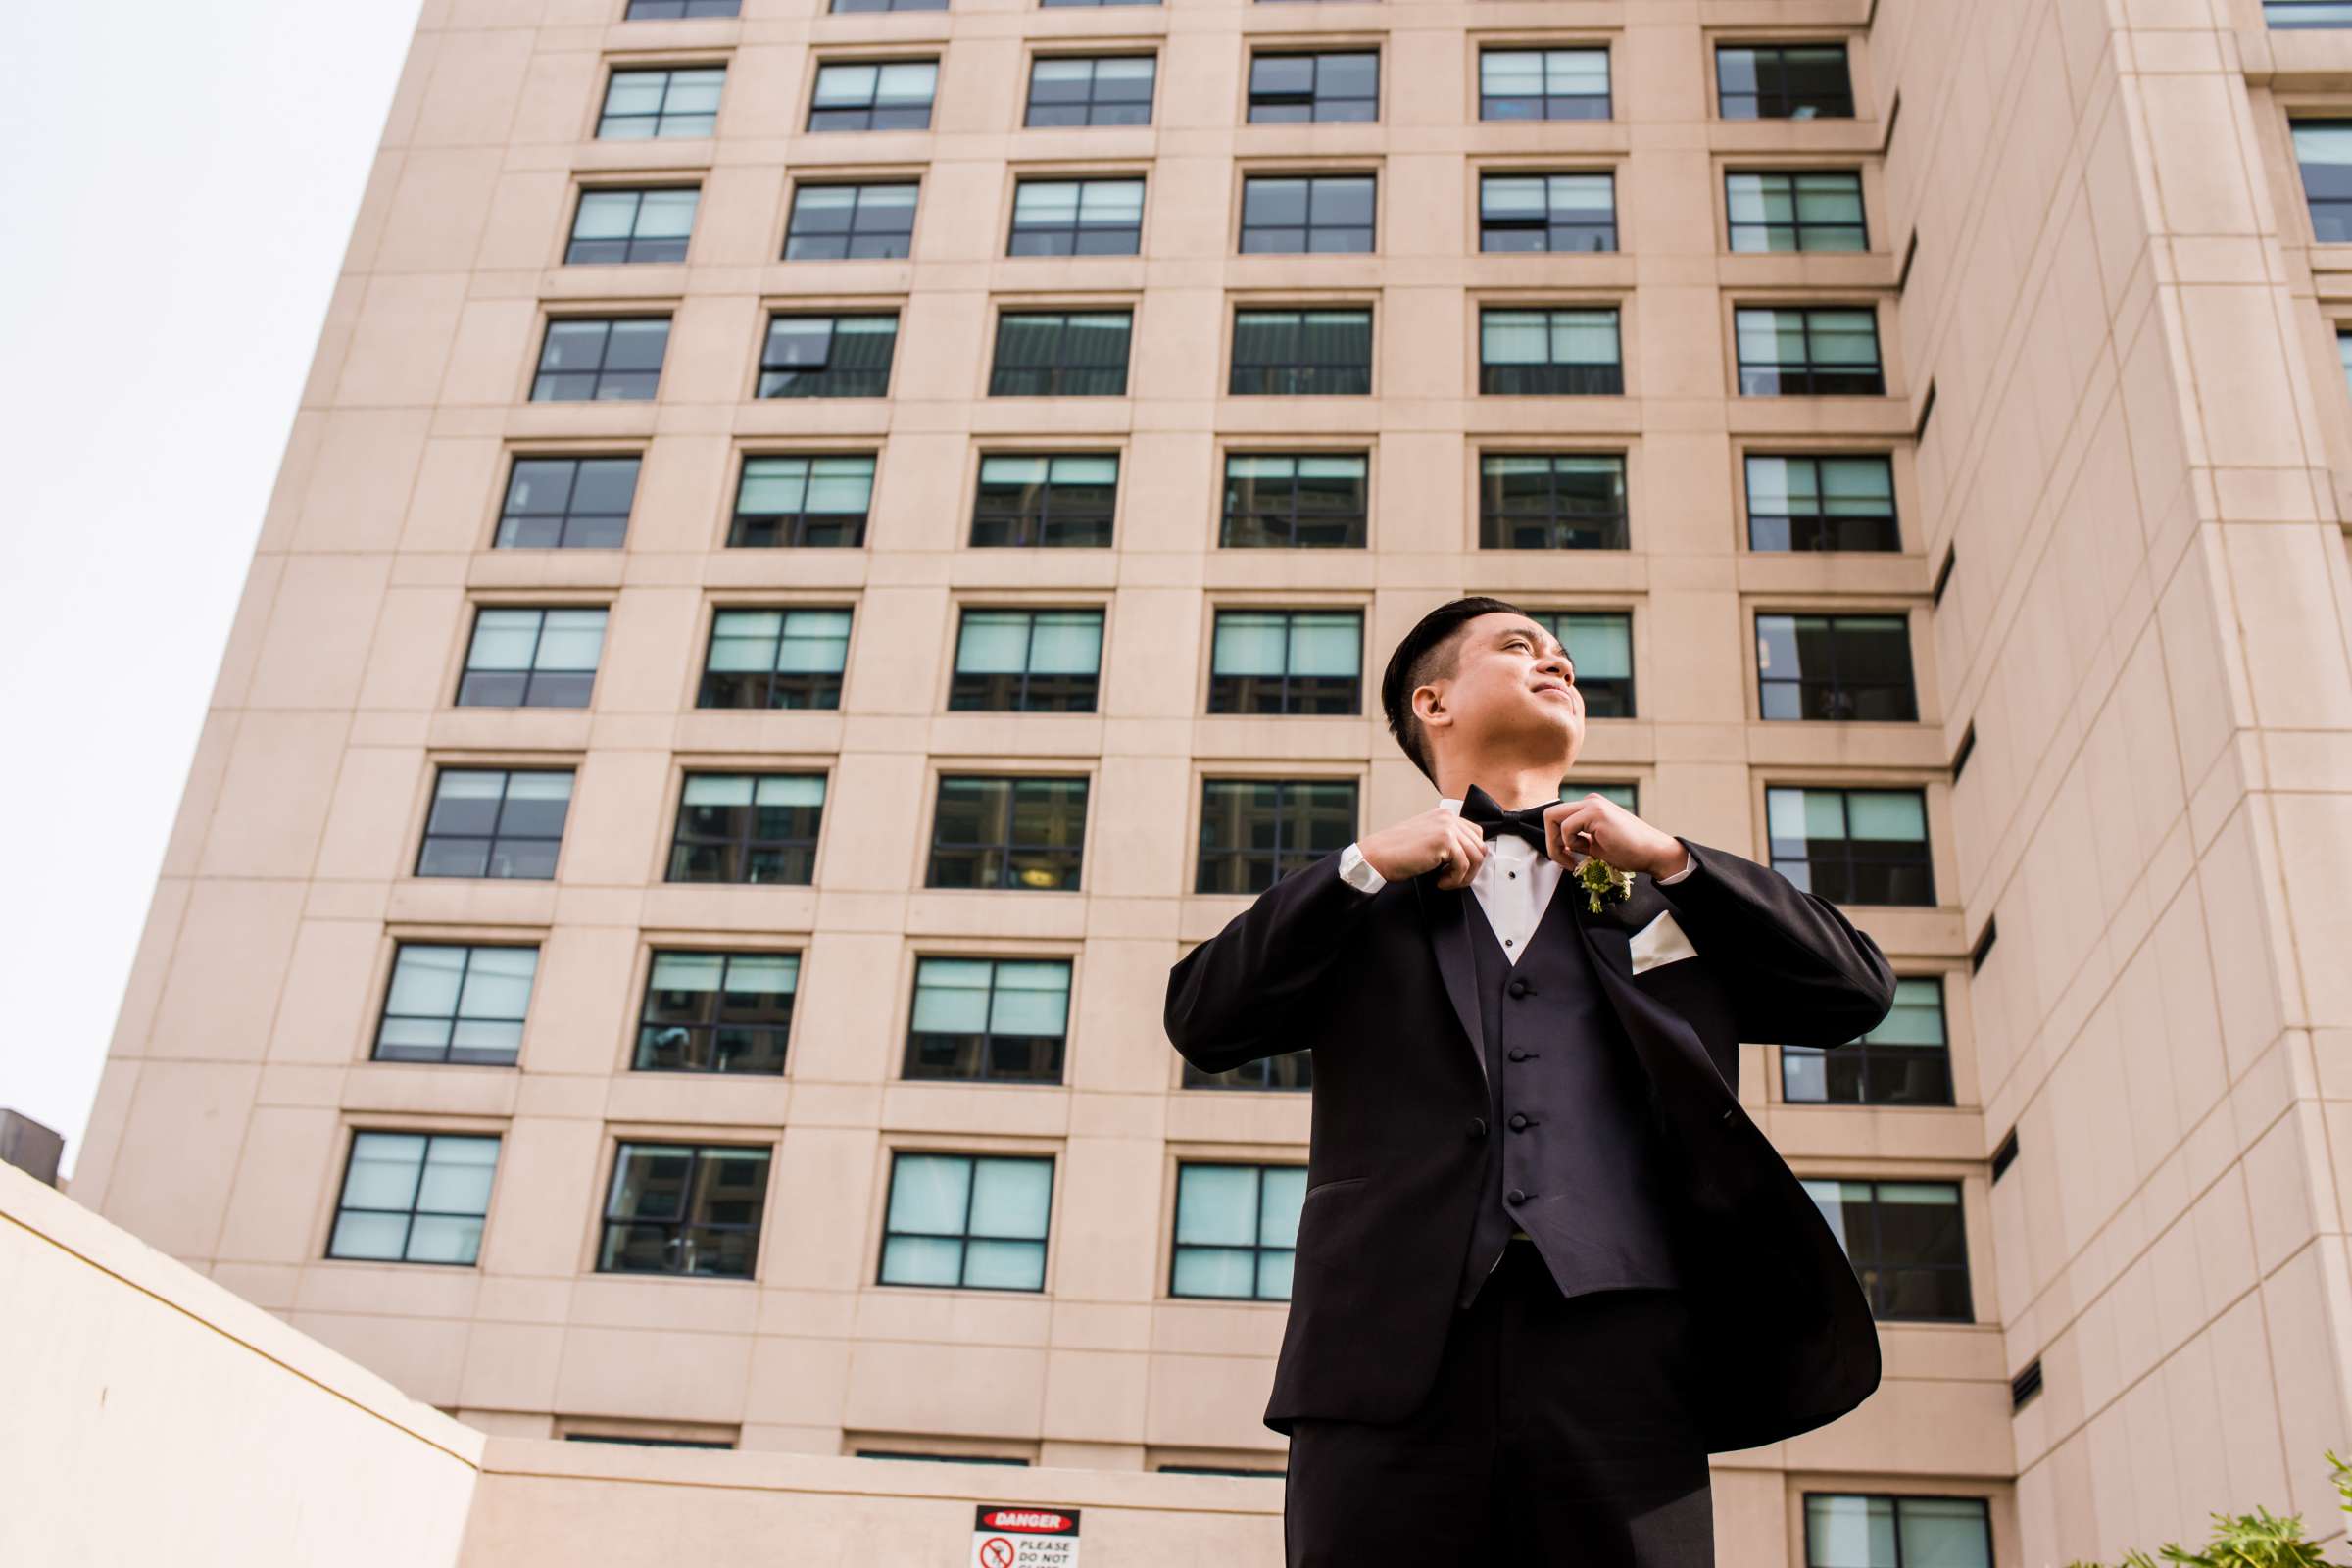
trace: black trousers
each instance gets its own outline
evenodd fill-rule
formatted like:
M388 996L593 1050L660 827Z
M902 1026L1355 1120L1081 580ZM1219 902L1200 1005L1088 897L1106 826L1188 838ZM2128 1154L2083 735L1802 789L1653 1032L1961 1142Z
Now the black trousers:
M1285 1494L1287 1568L1468 1568L1591 1565L1612 1568L1711 1568L1714 1558L1708 1461L1694 1422L1695 1369L1687 1304L1677 1291L1622 1289L1563 1298L1534 1244L1514 1239L1467 1310L1456 1310L1433 1388L1416 1411L1394 1424L1299 1417L1291 1438Z

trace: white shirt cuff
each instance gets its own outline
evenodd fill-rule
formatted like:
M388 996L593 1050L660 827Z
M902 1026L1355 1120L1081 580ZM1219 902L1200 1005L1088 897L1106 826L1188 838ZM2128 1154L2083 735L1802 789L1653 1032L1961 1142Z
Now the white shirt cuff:
M1351 842L1342 853L1339 868L1340 877L1348 884L1367 894L1378 892L1387 881L1361 855L1356 844Z
M1690 857L1686 849L1686 865L1682 870L1669 876L1652 878L1654 885L1661 886L1672 885L1687 878L1696 867L1695 857Z

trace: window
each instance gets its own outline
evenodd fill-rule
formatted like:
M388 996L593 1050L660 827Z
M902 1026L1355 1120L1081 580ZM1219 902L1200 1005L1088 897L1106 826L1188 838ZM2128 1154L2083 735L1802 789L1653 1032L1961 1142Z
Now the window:
M1954 1183L1805 1179L1802 1185L1837 1234L1870 1298L1874 1316L1881 1320L1970 1321L1972 1314L1966 1247L1959 1186Z
M640 466L637 457L517 457L514 460L495 542L496 548L619 548L624 541Z
M1100 609L1072 610L967 609L962 612L948 707L956 710L1094 711L1096 708L1104 616Z
M1799 888L1838 904L1930 906L1935 902L1923 791L1915 790L1773 787L1766 791L1771 864Z
M358 1131L353 1139L326 1257L332 1258L470 1265L476 1263L499 1150L498 1137Z
M1875 1031L1831 1051L1793 1046L1781 1047L1783 1099L1791 1102L1855 1104L1950 1105L1954 1101L1941 981L1936 977L1897 979L1892 1010Z
M632 1069L780 1074L783 1070L800 962L798 954L740 954L662 952L653 955Z
M1004 312L1000 314L989 396L1123 396L1126 390L1132 312Z
M1875 312L1869 308L1779 308L1741 307L1735 312L1741 396L1884 394L1886 387L1880 363Z
M728 547L858 547L862 544L875 471L873 455L833 456L746 456L727 541Z
M591 189L581 192L564 259L565 264L675 263L684 261L700 196L697 187L649 189Z
M1222 610L1215 613L1208 704L1210 713L1355 714L1361 712L1360 690L1361 614L1357 612Z
M973 547L1102 547L1111 544L1119 458L1114 454L1071 454L1053 456L992 455L981 459L971 539Z
M1139 56L1039 58L1033 62L1024 120L1028 127L1151 124L1155 79L1155 58Z
M740 0L629 0L624 20L697 19L702 18L733 18L739 15Z
M715 612L697 707L725 709L838 709L851 625L849 609L828 609L720 610Z
M1583 696L1588 718L1631 717L1635 715L1634 677L1631 641L1631 614L1624 612L1576 612L1543 611L1530 613L1564 646L1573 668L1573 682Z
M1250 74L1248 119L1250 122L1371 122L1378 118L1379 56L1374 50L1325 53L1259 53L1252 56Z
M1127 5L1158 5L1162 0L1038 0L1042 7L1086 7Z
M1196 892L1206 894L1254 894L1328 854L1342 850L1357 836L1357 784L1352 780L1204 780Z
M2296 121L2290 130L2316 241L2323 243L2352 242L2352 120L2321 121Z
M2352 26L2352 4L2344 0L2264 0L2263 9L2267 25L2273 29L2328 28Z
M807 129L812 131L929 128L938 72L937 60L908 60L877 63L827 63L818 67Z
M857 13L944 11L949 9L948 0L832 0L828 10L835 14Z
M1240 310L1236 312L1229 389L1231 395L1364 395L1371 391L1372 318L1369 309Z
M748 1279L753 1277L770 1165L769 1150L720 1145L622 1143L618 1147L603 1220L598 1271L711 1276Z
M1245 179L1239 249L1245 254L1369 253L1375 248L1375 177L1368 175L1258 176Z
M1226 547L1299 547L1361 548L1366 544L1368 458L1363 454L1229 454L1226 460L1224 501L1219 545Z
M1484 252L1611 252L1617 249L1613 174L1604 173L1483 174L1481 180L1480 249Z
M909 257L919 185L914 180L858 184L804 184L796 187L784 253L784 260L892 259Z
M1486 549L1630 549L1626 464L1623 454L1542 453L1488 453L1481 456L1480 547Z
M549 321L529 400L533 401L647 401L656 395L670 324L666 317L556 318Z
M1618 805L1628 811L1639 815L1638 785L1630 782L1621 783L1590 782L1567 778L1561 784L1561 799L1580 799L1587 794L1598 794Z
M1774 720L1915 721L1917 717L1908 620L1904 615L1833 615L1759 613L1756 622L1760 718Z
M552 880L573 785L573 771L443 767L439 772L416 869L416 876Z
M1860 174L1852 171L1808 171L1788 172L1727 172L1728 242L1733 252L1859 252L1867 249Z
M950 957L918 958L909 1033L903 1070L906 1077L1058 1083L1061 1079L1071 972L1069 961Z
M1987 1501L1967 1497L1806 1494L1805 1498L1806 1568L1993 1568Z
M691 773L683 781L667 877L670 882L779 885L810 885L827 782L823 774Z
M1205 1073L1187 1060L1182 1066L1181 1087L1189 1089L1196 1088L1269 1091L1312 1090L1312 1052L1302 1049L1256 1059L1221 1073Z
M375 1060L508 1065L515 1063L539 953L535 947L496 947L402 943L398 949L373 1049Z
M986 1156L894 1152L885 1233L877 1283L1042 1291L1053 1176L1051 1157Z
M940 779L926 886L932 888L1076 890L1079 884L1089 784L1085 778L1010 777L947 777Z
M757 396L760 398L814 397L881 397L887 393L899 322L896 312L853 315L772 315L760 361Z
M484 608L478 610L456 701L458 706L578 708L588 707L609 614L605 609L529 609Z
M2352 392L2352 333L2338 332L2337 337L2340 364L2346 379L2348 392Z
M596 134L601 139L697 138L712 136L725 75L724 67L615 71L611 74Z
M1749 547L1758 551L1836 550L1894 552L1900 550L1890 461L1883 455L1838 456L1749 456L1744 460Z
M1841 43L1777 46L1719 46L1716 51L1720 116L1726 120L1853 118L1854 108L1845 48Z
M1171 1296L1289 1300L1295 1245L1306 1179L1304 1165L1180 1163L1170 1289Z
M1481 312L1481 393L1509 395L1619 395L1624 389L1616 307L1544 309L1486 309Z
M1007 254L1013 256L1139 255L1145 181L1137 177L1017 181Z
M1488 49L1480 55L1480 120L1490 121L1607 120L1612 116L1609 54L1603 47L1545 50Z

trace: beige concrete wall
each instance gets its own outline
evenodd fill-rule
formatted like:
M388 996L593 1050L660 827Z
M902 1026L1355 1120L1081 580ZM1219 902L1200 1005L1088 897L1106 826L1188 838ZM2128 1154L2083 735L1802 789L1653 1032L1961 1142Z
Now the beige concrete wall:
M165 1562L194 1568L336 1562L354 1568L456 1568L486 1440L480 1432L439 1413L16 1169L0 1167L0 1472L9 1478L0 1517L0 1562L60 1568Z
M0 1166L0 1292L10 1331L0 1348L0 1462L10 1482L0 1520L0 1561L67 1568L163 1562L189 1568L286 1568L326 1562L356 1568L513 1568L522 1563L621 1564L681 1553L722 1563L783 1555L798 1564L950 1563L967 1560L976 1501L1077 1508L1084 1549L1140 1566L1278 1558L1281 1548L1280 1488L1246 1479L1017 1471L807 1455L690 1452L491 1437L438 1412L20 1172Z
M2345 39L2312 32L2266 35L2252 0L2007 0L1972 8L1886 6L1877 33L1903 106L1886 184L1922 249L1901 313L1906 351L1938 397L1918 460L1932 550L1958 553L1935 633L1950 736L1973 717L1979 745L1952 797L1969 931L1998 918L1998 944L1972 987L1988 1135L2016 1126L2022 1153L1991 1196L2008 1370L2041 1356L2047 1387L2016 1420L2019 1522L2026 1559L2059 1561L2201 1534L2209 1509L2298 1507L2324 1536L2340 1527L2321 1452L2351 1426L2338 1096L2346 1084L2345 887L2352 878L2352 705L2340 508L2348 411L2330 338L2314 304L2308 233L2278 96L2251 86L2260 60L2298 60L2340 95Z

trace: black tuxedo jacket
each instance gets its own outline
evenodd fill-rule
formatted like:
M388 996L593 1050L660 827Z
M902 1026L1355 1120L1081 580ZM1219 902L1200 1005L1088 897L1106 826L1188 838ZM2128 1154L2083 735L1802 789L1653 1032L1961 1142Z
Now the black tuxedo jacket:
M1314 1053L1308 1182L1298 1226L1290 1310L1264 1424L1288 1435L1297 1416L1400 1420L1429 1390L1447 1332L1480 1190L1484 1149L1471 1125L1488 1111L1470 921L1484 918L1471 894L1437 890L1435 871L1365 893L1340 880L1336 852L1281 880L1171 969L1164 1027L1183 1057L1211 1073L1294 1049ZM1855 1407L1880 1382L1880 1348L1867 1300L1834 1232L1736 1096L1740 1040L1833 1047L1872 1030L1891 1007L1894 980L1880 949L1832 906L1755 862L1682 839L1696 868L1670 888L1638 873L1631 897L1589 913L1586 890L1564 873L1553 897L1570 901L1599 982L1642 1069L1674 1189L1676 1260L1690 1293L1707 1372L1704 1421L1708 1451L1755 1446L1822 1425Z

